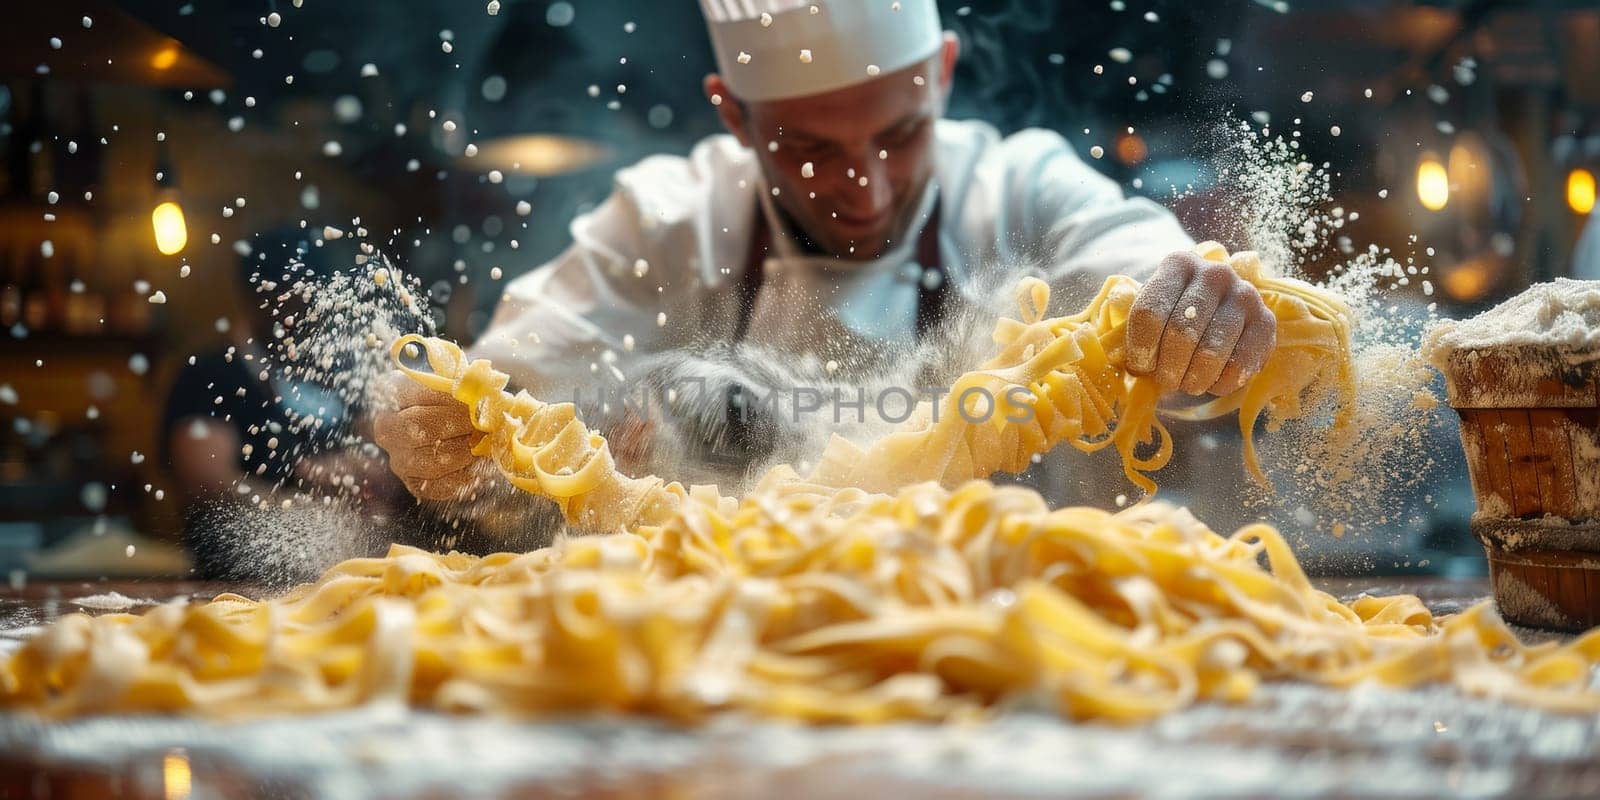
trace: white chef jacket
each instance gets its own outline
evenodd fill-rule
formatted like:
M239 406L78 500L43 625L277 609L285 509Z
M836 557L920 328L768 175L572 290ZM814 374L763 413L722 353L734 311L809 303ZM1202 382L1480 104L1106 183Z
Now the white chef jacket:
M509 283L488 330L470 352L512 375L513 384L551 401L567 400L598 381L627 381L632 366L651 354L703 345L734 337L740 301L736 290L747 267L758 214L766 214L774 231L785 230L763 198L767 193L755 155L726 134L697 143L688 157L653 156L619 172L611 198L572 223L573 245L557 259ZM985 122L940 120L935 127L937 158L933 191L938 193L940 257L950 289L960 295L1014 283L1029 274L1041 277L1053 286L1052 314L1078 310L1111 274L1144 277L1168 254L1193 244L1170 213L1146 199L1125 197L1115 183L1084 163L1059 134L1034 128L1005 138ZM779 337L786 347L805 347L804 336ZM895 247L889 258L909 258L914 247Z

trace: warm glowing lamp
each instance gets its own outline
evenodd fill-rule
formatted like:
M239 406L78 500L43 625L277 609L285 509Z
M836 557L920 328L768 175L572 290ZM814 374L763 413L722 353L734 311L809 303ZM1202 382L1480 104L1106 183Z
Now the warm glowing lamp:
M1445 208L1450 199L1450 177L1445 167L1436 156L1430 153L1424 156L1418 167L1417 178L1417 192L1419 200L1426 209L1437 212Z
M1115 150L1119 160L1125 165L1133 165L1143 162L1149 155L1148 147L1144 140L1136 134L1128 133L1121 136L1117 139Z
M152 222L157 248L163 255L174 255L182 251L187 243L187 229L183 210L176 200L166 200L157 205L152 212Z
M185 248L188 237L185 216L178 199L177 180L163 143L158 153L156 182L159 189L158 202L151 214L152 226L158 251L164 255L175 255Z
M549 133L528 133L497 138L481 143L477 148L477 155L470 161L474 169L499 169L512 173L540 177L552 177L585 170L609 158L611 153L604 145L580 137Z
M1573 212L1580 215L1587 215L1594 209L1596 201L1596 178L1593 172L1584 168L1575 168L1568 175L1566 187L1567 202Z
M169 42L154 53L150 60L151 67L158 71L166 71L176 65L180 57L179 45L175 42Z
M1481 300L1488 292L1491 287L1494 267L1492 263L1480 258L1462 262L1443 272L1440 276L1442 287L1447 295L1459 302L1469 303Z

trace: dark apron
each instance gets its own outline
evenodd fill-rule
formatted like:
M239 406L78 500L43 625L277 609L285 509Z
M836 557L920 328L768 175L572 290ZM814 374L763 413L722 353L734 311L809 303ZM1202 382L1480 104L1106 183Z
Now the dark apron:
M700 458L724 468L748 469L771 454L776 443L776 433L773 422L748 413L751 405L743 386L733 385L726 394L727 424L721 435L710 436L701 441ZM936 203L928 221L920 233L915 254L916 261L924 270L923 280L919 280L915 332L919 340L944 318L949 287L948 275L943 265L939 244L939 207ZM757 299L764 282L764 266L772 245L772 232L765 213L757 207L755 226L743 273L737 288L739 303L732 341L739 342L746 337ZM933 280L927 280L926 271L937 273Z
M943 319L949 283L939 246L940 208L937 201L919 236L914 258L924 271L924 280L919 280L915 332L919 339ZM764 282L764 266L772 245L772 232L766 214L757 207L755 225L742 276L736 289L739 299L733 341L743 341L746 337L757 299ZM932 281L926 280L928 270L937 275Z

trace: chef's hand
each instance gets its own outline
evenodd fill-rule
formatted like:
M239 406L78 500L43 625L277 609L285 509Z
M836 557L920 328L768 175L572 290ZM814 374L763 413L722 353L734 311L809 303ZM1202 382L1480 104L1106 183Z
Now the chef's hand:
M397 372L390 377L391 401L374 416L374 441L389 454L390 469L418 499L441 501L469 499L480 488L478 475L472 468L476 460L470 450L483 436L472 427L466 407L446 394L426 389Z
M1254 286L1242 278L1227 264L1207 260L1182 250L1167 256L1136 296L1127 325L1126 364L1131 374L1155 377L1163 393L1181 390L1191 395L1211 394L1223 396L1239 389L1262 368L1276 345L1276 321Z
M778 384L772 370L752 361L758 356L732 349L660 355L644 374L653 391L650 411L654 414L642 434L648 437L649 458L658 468L693 469L698 479L725 481L770 457L792 440L779 415L763 404Z

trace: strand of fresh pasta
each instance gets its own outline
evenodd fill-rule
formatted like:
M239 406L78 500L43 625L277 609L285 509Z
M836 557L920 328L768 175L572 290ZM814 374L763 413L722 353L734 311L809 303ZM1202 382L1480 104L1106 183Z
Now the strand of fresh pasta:
M523 391L513 394L504 391L510 377L484 360L468 362L459 348L441 340L408 335L395 342L391 351L398 368L423 387L449 395L467 407L474 428L485 435L473 448L474 455L491 458L507 480L519 489L555 501L568 521L591 530L615 531L671 516L689 494L681 485L652 476L632 479L618 472L604 436L582 424L572 403L546 404ZM401 355L419 350L429 366L428 372L409 366Z
M1259 483L1266 484L1254 443L1253 428L1263 413L1268 415L1267 430L1276 430L1283 422L1303 416L1331 396L1335 399L1333 427L1346 426L1354 413L1355 394L1354 363L1351 350L1351 312L1338 298L1304 282L1272 275L1253 251L1228 255L1221 245L1209 241L1196 247L1199 255L1212 261L1225 261L1258 288L1277 322L1277 344L1273 355L1255 377L1239 390L1199 407L1175 413L1180 419L1211 419L1237 412L1243 441L1245 466Z
M1172 456L1172 442L1156 411L1159 395L1154 379L1129 376L1123 359L1127 320L1140 285L1128 278L1113 277L1081 313L1045 319L1051 291L1041 280L1025 280L1017 290L1020 320L1000 319L993 336L1001 351L975 371L962 376L938 406L926 402L900 430L863 448L834 436L812 477L830 484L886 491L922 480L936 480L948 486L1002 472L1025 471L1034 457L1065 442L1086 453L1112 446L1119 452L1127 477L1149 495L1157 488L1147 474L1167 465ZM1330 394L1338 394L1336 426L1345 424L1353 399L1349 309L1339 300L1309 284L1271 275L1254 252L1229 253L1214 241L1196 246L1200 257L1227 264L1256 287L1278 322L1278 343L1261 371L1239 390L1177 416L1201 420L1238 412L1246 469L1265 485L1254 443L1254 426L1263 413L1270 413L1269 428L1306 414ZM1148 456L1137 455L1143 446L1156 447Z

